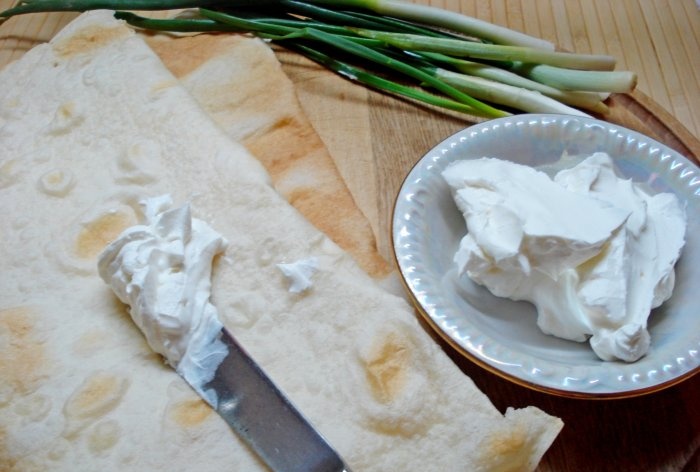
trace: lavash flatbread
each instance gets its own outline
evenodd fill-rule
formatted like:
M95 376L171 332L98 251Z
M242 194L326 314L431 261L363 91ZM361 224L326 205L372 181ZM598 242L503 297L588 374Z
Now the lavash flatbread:
M245 145L264 166L270 175L275 189L313 224L354 257L360 266L375 279L384 279L391 271L391 266L379 255L375 238L369 223L354 201L325 146L302 111L291 82L283 72L271 49L262 40L241 35L203 34L194 36L176 37L161 34L147 37L148 44L200 105L232 139Z
M0 470L259 470L265 468L234 434L148 346L122 306L97 276L96 256L109 241L139 218L138 200L169 192L177 203L191 202L194 216L205 220L229 240L229 248L214 266L212 298L225 325L356 470L532 470L561 428L561 422L532 407L500 413L420 328L407 302L380 289L345 252L309 223L271 187L268 174L244 147L231 141L197 105L142 40L104 11L83 14L47 45L38 46L0 73L0 82L14 86L0 89L0 215L2 219L0 333ZM275 263L293 261L316 256L321 264L310 292L291 294Z

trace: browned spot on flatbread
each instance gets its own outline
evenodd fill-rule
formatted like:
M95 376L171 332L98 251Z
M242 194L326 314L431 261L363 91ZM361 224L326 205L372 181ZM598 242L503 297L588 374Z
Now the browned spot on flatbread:
M108 372L95 372L87 378L73 393L64 406L64 413L67 418L76 419L83 419L100 417L112 410L120 403L128 387L129 383L127 379L120 375L113 374Z
M171 411L171 417L177 424L183 427L193 427L202 423L212 414L212 408L203 401L199 399L195 399L193 400L186 400L179 403L174 406Z
M60 57L67 58L78 54L87 53L105 46L110 43L128 36L132 32L125 26L104 27L95 25L91 25L79 30L69 37L63 39L54 44L53 48L56 54Z
M361 268L372 277L385 277L392 269L383 257L379 253L370 227L360 223L354 213L354 201L348 193L342 192L325 193L323 189L311 188L293 190L287 197L288 201L319 229L327 235L342 248L350 253ZM321 205L320 201L326 203Z
M398 334L390 332L375 348L365 362L366 375L373 395L379 401L383 403L389 403L400 394L407 380L407 370L410 359L410 351Z
M384 277L391 271L391 267L379 253L374 235L368 222L358 207L327 153L325 146L312 128L294 117L288 116L277 121L274 127L264 134L253 136L243 142L268 170L277 189L301 214L342 248L351 254L360 267L371 276L379 278ZM311 185L300 186L290 181L294 173L303 172L305 168L315 177Z
M99 351L101 347L105 345L108 339L109 334L105 331L95 330L91 330L81 334L72 344L72 352L81 357L88 357Z
M47 367L47 359L43 345L38 339L35 331L36 315L27 307L14 307L0 310L0 378L4 384L21 395L26 395L33 390Z
M109 243L115 240L121 232L133 223L133 216L125 212L117 211L106 213L98 218L84 225L77 238L75 248L76 254L82 258L92 258L98 255L105 247Z
M198 35L179 38L175 41L163 36L146 36L146 42L161 59L175 77L180 78L195 70L210 59L219 55L229 47L232 41L236 42L235 35L229 35L225 40L223 35L207 34ZM219 38L223 40L212 40Z
M119 440L121 435L121 428L118 422L114 420L107 420L97 424L89 434L87 442L88 447L93 454L100 454L114 447Z
M502 470L506 472L516 472L522 469L522 465L526 462L527 458L531 453L531 448L528 444L528 433L522 425L509 425L509 427L501 430L485 438L480 449L480 463L486 465L489 470Z
M0 471L9 471L15 463L16 461L11 458L9 448L7 442L7 433L5 429L0 425Z
M74 116L76 109L75 103L70 102L60 105L56 112L57 117L63 120L70 120Z
M151 89L152 94L153 93L157 93L170 88L177 86L178 84L176 80L164 80L153 85Z
M521 450L526 442L526 435L524 431L516 428L501 436L491 441L489 449L493 455L508 455Z
M243 141L244 145L258 158L272 176L273 180L282 178L289 168L299 166L301 160L310 155L325 151L325 147L312 128L305 126L305 122L291 115L279 117L264 133L254 135ZM331 168L335 171L333 163L317 157L313 162L309 162L314 170L322 170L326 168Z

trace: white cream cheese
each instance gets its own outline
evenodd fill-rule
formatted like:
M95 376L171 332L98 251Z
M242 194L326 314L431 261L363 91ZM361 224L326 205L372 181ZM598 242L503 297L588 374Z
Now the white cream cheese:
M284 275L288 278L290 283L289 287L289 291L293 293L301 293L311 288L313 284L311 278L318 269L318 259L315 257L310 257L290 263L280 263L276 265Z
M223 237L204 222L191 216L189 204L175 209L170 209L172 202L168 195L143 201L145 222L127 229L113 242L108 245L100 256L98 263L99 274L122 302L129 305L131 318L141 330L152 350L160 354L212 405L217 404L214 392L203 392L204 385L212 379L216 368L227 353L227 347L218 339L222 327L216 308L210 301L212 261L215 256L225 250L227 244Z
M650 312L670 297L674 283L674 266L683 248L686 223L684 210L675 195L665 193L649 195L633 182L619 178L615 173L612 159L606 154L596 153L573 168L559 172L552 181L546 174L527 166L489 158L456 162L442 173L466 219L468 233L462 240L455 259L459 271L490 290L494 295L533 302L538 312L537 324L543 332L574 341L589 341L595 353L603 360L636 361L648 351L650 340L646 325Z

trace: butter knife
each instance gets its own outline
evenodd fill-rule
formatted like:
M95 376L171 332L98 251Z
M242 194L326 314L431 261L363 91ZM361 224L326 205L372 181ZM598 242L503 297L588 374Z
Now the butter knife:
M228 353L218 367L212 380L204 385L204 390L212 389L217 397L215 408L218 413L230 426L258 455L274 472L349 472L349 469L339 455L292 404L226 329L222 327L219 340L228 348Z

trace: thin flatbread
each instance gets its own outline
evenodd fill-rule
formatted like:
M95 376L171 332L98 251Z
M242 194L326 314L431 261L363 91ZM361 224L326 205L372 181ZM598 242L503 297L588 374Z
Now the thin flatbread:
M379 287L348 254L312 225L271 187L267 172L243 146L231 141L197 104L140 38L105 10L83 14L46 45L40 45L0 72L0 83L13 85L0 89L0 216L2 220L0 291L0 470L243 471L265 470L263 465L214 412L151 350L121 304L97 275L96 256L120 231L140 220L139 200L169 193L177 204L190 202L194 216L206 221L230 241L225 255L217 259L213 270L212 300L226 326L356 471L533 470L563 425L537 408L509 409L503 416L422 330L409 304ZM310 290L292 294L276 263L295 261L316 256L320 265Z
M232 139L245 145L267 170L277 191L305 216L313 224L354 257L360 266L374 278L384 279L393 269L379 254L374 234L368 221L355 202L326 147L302 111L293 87L270 48L260 39L234 34L201 34L195 36L175 37L167 35L148 36L147 42L167 67L181 82L199 104Z

